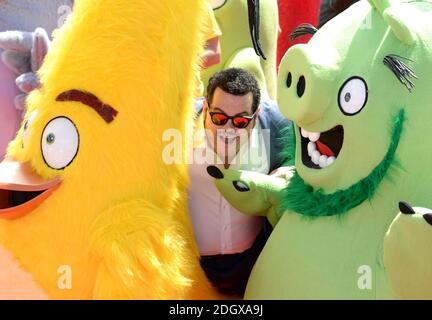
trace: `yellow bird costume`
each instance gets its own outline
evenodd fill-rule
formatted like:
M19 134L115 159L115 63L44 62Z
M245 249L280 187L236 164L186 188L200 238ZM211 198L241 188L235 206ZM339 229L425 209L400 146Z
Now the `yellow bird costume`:
M169 129L177 130L188 141L193 112L194 75L198 67L198 55L202 47L202 14L205 9L203 0L76 0L73 14L57 34L40 73L42 88L30 94L25 122L8 149L7 160L0 165L0 242L21 264L50 298L65 299L209 299L218 297L200 267L187 209L186 190L188 183L186 161L170 165L163 161L163 134ZM70 270L71 286L58 286L62 270ZM187 144L182 149L186 158Z

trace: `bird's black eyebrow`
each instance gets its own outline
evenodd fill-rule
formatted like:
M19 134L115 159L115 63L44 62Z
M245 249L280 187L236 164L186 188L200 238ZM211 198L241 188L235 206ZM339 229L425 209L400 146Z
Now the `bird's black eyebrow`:
M415 73L413 69L411 69L408 65L403 62L403 60L408 60L406 61L414 62L407 58L402 57L395 54L391 54L384 57L383 64L388 67L401 83L411 92L415 85L412 81L412 79L416 79L418 78Z
M94 94L76 89L71 89L73 90L66 91L57 96L56 101L60 101L64 102L69 101L81 102L81 103L90 107L93 109L108 123L112 122L119 112L109 105L104 103L97 97Z
M292 42L301 36L306 35L313 35L319 30L311 24L307 23L302 23L304 24L301 24L297 27L294 30L290 35L289 37Z

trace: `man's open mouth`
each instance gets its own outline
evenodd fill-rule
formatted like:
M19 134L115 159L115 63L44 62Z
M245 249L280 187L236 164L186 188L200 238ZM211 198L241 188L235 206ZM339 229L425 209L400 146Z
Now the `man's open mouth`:
M0 218L5 219L17 219L31 212L48 198L60 185L60 180L56 179L52 180L44 180L35 174L31 169L28 164L5 160L0 165Z
M335 162L343 145L344 131L342 126L339 125L325 132L310 132L302 128L299 128L301 138L302 156L302 162L307 167L315 169L322 169L329 166Z

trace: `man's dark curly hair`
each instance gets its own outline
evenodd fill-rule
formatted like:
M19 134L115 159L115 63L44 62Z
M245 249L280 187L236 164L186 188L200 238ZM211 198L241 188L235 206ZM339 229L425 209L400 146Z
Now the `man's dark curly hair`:
M252 74L245 70L238 68L230 68L218 72L213 75L210 79L207 88L207 99L209 104L213 103L212 102L214 93L216 88L220 88L225 92L234 95L238 96L242 96L247 94L251 92L253 96L252 113L255 113L260 103L261 94L260 93L260 89L256 79Z

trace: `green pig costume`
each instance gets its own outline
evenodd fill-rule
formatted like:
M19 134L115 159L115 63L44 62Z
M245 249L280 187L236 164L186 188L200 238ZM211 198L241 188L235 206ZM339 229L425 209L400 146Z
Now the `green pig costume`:
M276 60L278 32L279 28L278 19L278 7L277 0L211 0L216 19L222 32L221 41L221 59L220 63L202 71L202 79L204 84L207 84L210 77L218 71L232 67L243 68L254 74L259 84L264 98L276 99L276 80L277 76Z
M209 173L216 178L216 186L234 206L248 214L266 215L275 228L251 273L245 297L251 299L432 299L432 208L432 191L432 145L429 141L432 116L430 80L432 72L432 2L424 0L412 1L369 0L359 2L323 26L307 44L294 46L287 53L281 63L278 84L278 102L285 115L295 123L295 141L287 144L287 150L295 152L295 170L291 179L287 180L246 172L208 168ZM413 208L409 204L421 206Z

